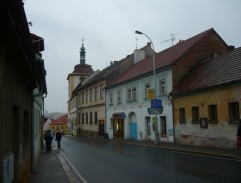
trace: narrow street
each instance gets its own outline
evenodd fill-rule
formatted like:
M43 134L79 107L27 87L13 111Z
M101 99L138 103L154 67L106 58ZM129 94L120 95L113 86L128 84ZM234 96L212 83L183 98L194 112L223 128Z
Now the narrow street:
M241 182L241 178L240 174L241 168L241 162L237 160L233 160L221 158L203 156L167 151L158 149L154 149L115 143L104 141L100 141L81 139L80 137L74 138L65 136L62 141L62 149L60 150L72 165L89 183L102 182L174 182L198 182L202 183L209 182Z

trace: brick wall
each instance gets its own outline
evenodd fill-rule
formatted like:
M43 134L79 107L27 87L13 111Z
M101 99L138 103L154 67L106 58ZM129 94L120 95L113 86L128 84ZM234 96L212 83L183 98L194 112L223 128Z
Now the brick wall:
M228 47L223 41L216 33L212 32L204 38L199 42L192 48L182 57L173 64L173 69L172 67L173 75L173 86L175 86L182 78L185 74L192 66L201 61L211 56L212 54L217 53L221 53L227 51Z

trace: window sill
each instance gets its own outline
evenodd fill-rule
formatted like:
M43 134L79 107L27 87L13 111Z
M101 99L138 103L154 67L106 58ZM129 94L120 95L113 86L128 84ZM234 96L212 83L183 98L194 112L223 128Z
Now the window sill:
M194 120L196 121L192 121L192 124L200 124L200 121L198 120Z
M228 123L233 124L239 124L239 120L229 120Z
M218 124L218 120L209 120L208 123L211 124Z

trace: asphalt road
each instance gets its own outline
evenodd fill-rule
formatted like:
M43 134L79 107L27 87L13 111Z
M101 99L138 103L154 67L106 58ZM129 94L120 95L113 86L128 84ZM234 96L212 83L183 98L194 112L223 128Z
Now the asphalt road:
M241 161L227 159L204 156L200 156L191 154L181 153L130 145L99 141L82 139L78 137L74 138L65 136L62 140L62 144L61 151L78 173L89 183L124 183L136 183L134 182L143 183L167 182L170 183L206 183L210 182L237 183L241 183Z

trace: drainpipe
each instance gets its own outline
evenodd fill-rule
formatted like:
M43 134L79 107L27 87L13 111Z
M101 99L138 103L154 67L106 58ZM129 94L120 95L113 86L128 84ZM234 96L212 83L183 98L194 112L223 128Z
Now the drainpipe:
M174 102L171 96L169 95L167 95L168 99L171 101L172 105L172 109L173 121L172 119L173 123L173 131L174 143L176 143L175 136L175 130L174 117Z

